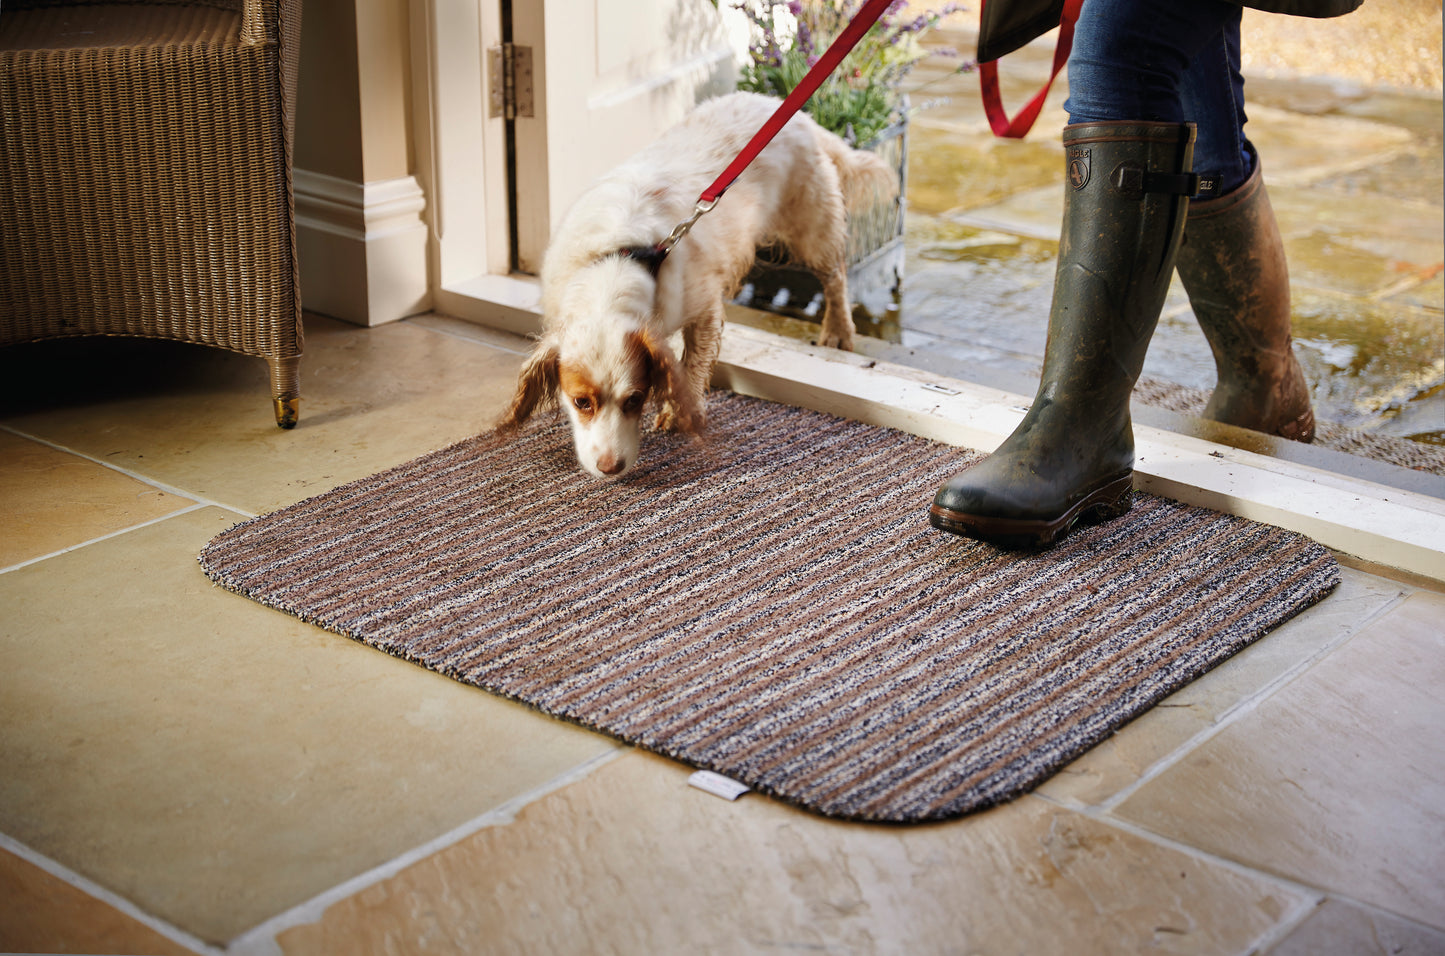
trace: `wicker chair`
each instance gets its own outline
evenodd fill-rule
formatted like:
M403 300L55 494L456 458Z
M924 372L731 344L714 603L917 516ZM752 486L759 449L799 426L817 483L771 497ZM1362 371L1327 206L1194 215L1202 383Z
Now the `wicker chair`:
M287 429L297 423L302 339L291 172L301 0L204 0L116 4L54 0L0 0L0 345L71 336L134 336L192 342L262 357L270 364L277 423Z

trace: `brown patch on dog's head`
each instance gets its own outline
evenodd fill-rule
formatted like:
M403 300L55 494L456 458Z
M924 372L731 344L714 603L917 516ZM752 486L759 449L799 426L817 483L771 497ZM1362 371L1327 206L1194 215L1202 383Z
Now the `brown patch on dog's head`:
M559 386L559 350L555 343L544 340L537 347L521 369L515 394L510 407L496 427L500 430L508 433L519 429L538 407L556 399Z
M601 387L585 367L564 363L559 367L558 384L558 400L568 404L574 409L583 422L590 422L607 399Z
M683 433L696 436L701 433L704 419L702 410L688 385L686 376L671 349L665 342L656 340L644 331L628 332L628 353L635 356L649 391L661 402L670 399L676 411L671 425Z

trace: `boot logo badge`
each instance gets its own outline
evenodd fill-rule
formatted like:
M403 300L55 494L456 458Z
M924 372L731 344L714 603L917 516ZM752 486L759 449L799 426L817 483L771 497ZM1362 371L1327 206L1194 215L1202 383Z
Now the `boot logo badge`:
M1084 188L1089 182L1091 175L1090 150L1082 147L1071 147L1067 152L1068 168L1068 178L1075 191Z

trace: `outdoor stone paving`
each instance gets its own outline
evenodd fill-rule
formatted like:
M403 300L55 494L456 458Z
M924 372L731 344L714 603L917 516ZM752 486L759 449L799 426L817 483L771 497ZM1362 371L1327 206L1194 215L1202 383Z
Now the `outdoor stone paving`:
M1369 90L1325 82L1260 79L1247 83L1251 137L1258 147L1290 261L1297 347L1322 421L1445 444L1445 297L1442 293L1442 117L1439 95ZM1046 330L1063 197L1059 141L1067 83L1061 75L1035 130L1022 143L992 138L978 102L976 76L948 76L952 63L927 60L914 72L916 106L910 130L906 272L899 320L902 344L910 349L1003 373L1036 382ZM1144 375L1192 389L1210 390L1215 382L1212 357L1176 278L1145 364ZM1003 63L1005 102L1016 108L1044 81L1050 49L1036 44ZM969 50L969 40L943 31L936 41Z
M1445 222L1441 100L1438 93L1367 88L1341 81L1247 77L1248 133L1259 150L1290 263L1295 338L1327 444L1345 429L1445 446ZM957 72L958 61L936 56L920 62L911 76L913 112L908 133L906 262L898 313L859 348L884 359L1032 395L1042 362L1063 204L1061 146L1067 78L1060 75L1035 128L1025 140L1002 140L991 135L979 100L977 75ZM1213 358L1176 277L1145 363L1141 391L1177 411L1198 412L1214 384ZM1045 81L1053 48L1043 41L1009 56L1000 66L1005 106L1017 110ZM933 33L930 45L972 51L972 32L944 27ZM1445 461L1434 449L1416 448L1420 454Z

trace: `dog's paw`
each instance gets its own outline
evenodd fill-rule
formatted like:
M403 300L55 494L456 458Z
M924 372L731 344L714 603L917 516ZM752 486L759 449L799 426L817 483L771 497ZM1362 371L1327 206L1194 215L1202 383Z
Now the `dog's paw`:
M847 328L842 330L830 329L825 326L820 333L818 344L823 347L834 348L844 351L854 351L853 329Z
M693 435L700 430L704 421L704 415L700 412L696 413L690 418L673 402L669 400L661 405L654 421L654 428L659 431L685 432Z
M670 401L663 404L657 413L654 423L654 428L659 431L677 431L679 426L679 414L675 405Z

